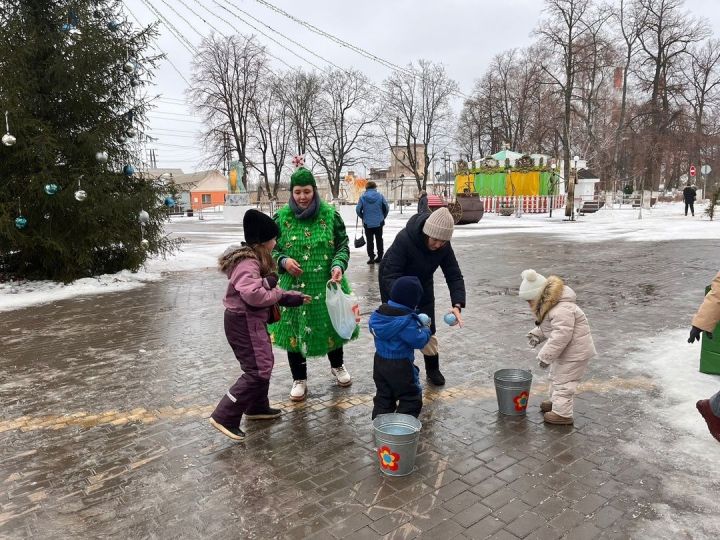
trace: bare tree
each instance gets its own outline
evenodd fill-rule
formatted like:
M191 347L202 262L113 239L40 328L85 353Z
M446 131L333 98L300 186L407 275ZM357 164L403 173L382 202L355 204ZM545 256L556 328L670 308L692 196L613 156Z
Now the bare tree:
M616 14L617 27L623 41L622 52L623 63L614 77L614 87L620 90L620 99L615 133L612 163L612 178L617 179L621 172L626 173L626 166L620 161L621 146L624 141L627 127L628 83L631 67L638 50L639 36L644 30L645 12L640 9L637 1L620 0L619 9Z
M571 135L572 105L578 68L578 54L582 44L581 39L588 29L585 18L590 6L590 0L545 0L547 20L543 22L537 32L556 54L555 65L543 63L541 67L562 98L563 104L562 129L560 136L563 152L564 169L567 191L567 202L565 215L574 220L574 182L570 175L570 160L572 144Z
M382 124L384 135L397 160L414 173L418 189L426 189L429 167L431 162L439 152L443 151L452 138L454 126L450 97L459 90L457 83L449 78L443 66L421 59L416 66L411 63L406 71L394 71L384 84L386 90L382 106L385 120Z
M267 65L267 57L264 47L260 46L252 36L248 38L239 35L227 37L220 37L213 35L203 41L198 54L193 61L192 89L188 92L195 109L201 116L207 126L204 136L205 143L209 150L214 153L220 162L227 158L226 140L228 135L234 150L245 167L242 182L247 189L247 154L251 123L251 108L256 98L260 82Z
M279 187L282 171L290 148L293 129L288 103L284 101L282 87L285 83L285 78L281 76L269 75L263 85L263 90L259 92L252 104L251 111L255 124L255 135L256 145L261 157L258 164L252 164L264 177L266 192L276 198ZM269 171L272 167L273 179L273 184L270 186Z
M296 151L298 155L305 155L308 151L308 145L311 135L311 121L315 115L319 96L322 86L321 77L315 73L308 73L297 71L288 75L281 88L282 98L288 109L291 119Z
M707 27L683 11L683 0L637 0L638 8L645 12L644 24L638 36L642 52L642 65L638 73L643 90L651 94L646 102L647 125L645 138L647 150L646 167L642 176L644 186L657 187L661 175L661 158L667 145L667 138L673 123L680 117L680 111L672 108L673 94L680 89L671 85L673 74L687 53L690 44L704 39L709 34Z
M338 197L342 170L358 163L369 149L370 143L374 135L371 128L377 121L379 114L374 106L375 97L369 81L365 75L358 71L335 70L329 72L324 78L319 96L315 108L315 114L309 118L309 130L308 147L314 159L326 172L333 196Z
M689 48L690 61L680 66L684 87L681 97L690 109L694 132L692 147L689 152L692 161L699 166L702 162L701 149L705 146L704 141L707 134L706 121L708 110L716 110L720 96L720 39L711 39L699 45Z

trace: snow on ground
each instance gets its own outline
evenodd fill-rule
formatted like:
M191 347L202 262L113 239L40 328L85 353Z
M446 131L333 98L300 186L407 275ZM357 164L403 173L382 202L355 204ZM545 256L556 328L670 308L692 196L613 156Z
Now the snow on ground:
M565 222L563 209L555 211L552 219L546 214L523 214L519 217L486 214L479 223L456 227L455 237L459 239L502 234L545 234L575 242L597 242L610 240L631 241L667 241L687 239L720 239L720 221L710 221L704 214L703 206L696 205L696 217L684 217L682 203L660 203L652 210L642 210L642 219L638 219L639 211L628 207L612 209L606 208L596 213L578 217L576 222ZM141 271L136 273L124 272L79 280L66 285L46 281L0 284L0 312L77 296L108 293L141 286L146 282L161 279L163 273L215 267L217 257L228 246L241 240L237 233L228 230L221 214L209 213L201 220L197 218L176 217L174 222L188 226L179 234L191 240L180 252L166 259L150 259ZM386 221L384 236L386 247L390 244L409 218L416 212L413 206L392 210ZM338 207L346 224L352 252L361 257L365 255L365 248L355 249L353 245L356 217L353 205Z
M639 351L628 355L625 367L637 369L651 378L661 391L643 400L648 422L635 423L641 432L638 442L620 444L619 448L642 461L651 463L664 471L662 487L665 499L675 500L673 507L659 503L652 505L657 518L644 522L644 535L648 538L668 539L683 538L711 538L720 527L720 501L716 496L717 480L713 472L717 470L718 444L709 433L705 422L695 407L696 400L708 398L720 389L720 376L699 373L700 344L687 344L688 329L668 331L637 342Z

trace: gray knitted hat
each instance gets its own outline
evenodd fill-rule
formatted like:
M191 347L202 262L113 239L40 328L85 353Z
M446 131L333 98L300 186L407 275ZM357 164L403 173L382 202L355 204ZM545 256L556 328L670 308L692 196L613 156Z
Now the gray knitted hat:
M454 220L451 214L447 208L441 207L430 214L425 223L423 229L423 233L432 238L444 241L450 241L454 230Z

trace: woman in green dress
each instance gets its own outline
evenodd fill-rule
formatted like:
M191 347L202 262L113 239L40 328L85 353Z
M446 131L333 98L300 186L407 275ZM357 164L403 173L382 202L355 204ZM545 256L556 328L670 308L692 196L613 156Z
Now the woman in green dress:
M280 229L280 234L273 254L277 261L280 272L279 286L284 289L299 291L312 297L311 303L295 310L281 308L281 320L270 326L269 330L274 344L286 350L294 382L289 397L294 401L303 401L307 394L307 358L327 355L330 362L331 372L341 387L351 386L352 380L343 362L343 345L348 341L341 338L332 326L326 306L325 297L328 281L339 284L344 292L349 293L350 287L344 275L349 261L348 238L342 218L333 207L319 198L314 177L308 169L300 166L291 177L291 194L289 203L278 211L274 218ZM351 338L355 339L360 331L357 326Z

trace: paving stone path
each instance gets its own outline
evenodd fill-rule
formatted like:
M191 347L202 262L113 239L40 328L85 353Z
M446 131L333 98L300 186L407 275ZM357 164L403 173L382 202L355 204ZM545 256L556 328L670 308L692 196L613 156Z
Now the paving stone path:
M247 440L237 445L208 426L208 413L240 372L223 337L221 300L226 279L212 269L174 273L134 291L74 299L0 314L0 537L251 538L581 538L717 538L720 534L718 492L720 446L698 440L698 446L678 450L676 442L686 436L652 411L652 404L667 397L654 374L630 365L625 360L640 351L641 338L687 326L704 286L717 270L716 246L709 242L567 244L553 237L514 235L458 239L455 245L467 282L469 298L465 329L440 328L441 364L448 381L446 389L426 388L422 435L414 474L401 478L385 478L377 468L370 418L372 394L372 344L367 332L346 348L346 362L355 382L346 390L333 385L326 359L309 361L309 399L303 405L287 402L291 380L284 354L278 350L270 397L287 411L279 421L246 424ZM547 385L541 376L534 382L527 417L498 416L491 374L501 367L535 367L523 336L533 323L525 305L515 297L520 271L528 267L561 274L571 283L590 319L600 356L592 366L576 402L575 427L544 426L537 407ZM360 253L353 256L350 276L367 312L379 303L375 270ZM210 222L201 226L233 234L238 229ZM439 284L439 306L447 302L447 289ZM211 239L201 235L187 235L194 243ZM175 227L184 235L191 227Z

